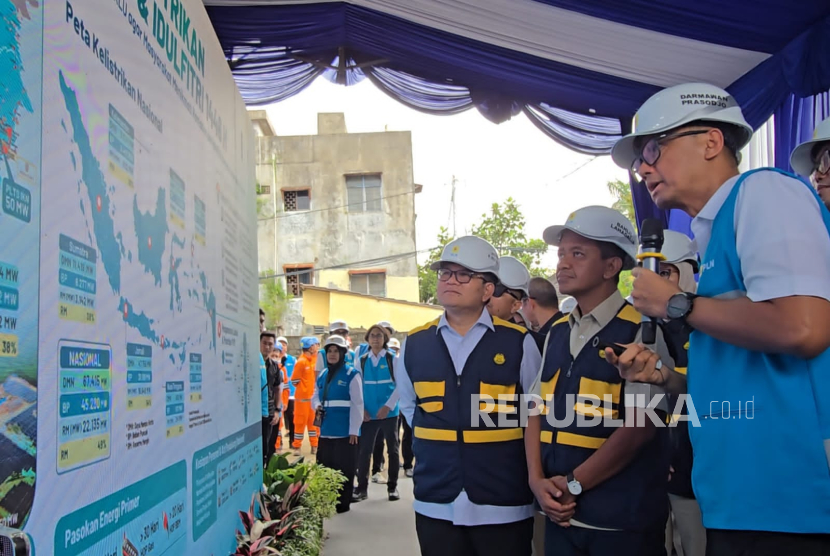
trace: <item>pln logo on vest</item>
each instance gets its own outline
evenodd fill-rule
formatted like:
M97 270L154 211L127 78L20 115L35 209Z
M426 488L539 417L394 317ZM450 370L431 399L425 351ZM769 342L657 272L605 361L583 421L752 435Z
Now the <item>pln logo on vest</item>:
M705 271L713 269L715 266L715 260L709 260L711 261L707 261L702 264L700 270L700 274L704 273Z
M494 357L494 362L498 365L503 365L505 362L505 356L501 353L497 353Z

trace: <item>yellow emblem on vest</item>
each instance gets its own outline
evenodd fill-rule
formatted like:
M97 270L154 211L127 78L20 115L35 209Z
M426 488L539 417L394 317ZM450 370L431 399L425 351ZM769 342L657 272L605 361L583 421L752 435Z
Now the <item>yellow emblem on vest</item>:
M690 349L689 348L690 343L688 341L684 344L683 348L686 350Z
M498 365L503 365L505 362L505 356L501 353L497 353L494 357L494 362Z

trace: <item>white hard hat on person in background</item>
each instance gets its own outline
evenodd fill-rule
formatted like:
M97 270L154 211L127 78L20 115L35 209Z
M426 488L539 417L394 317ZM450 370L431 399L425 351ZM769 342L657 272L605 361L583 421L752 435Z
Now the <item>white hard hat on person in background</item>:
M349 333L349 327L345 321L339 320L340 321L335 321L330 324L329 331L332 332L343 330Z
M790 163L794 171L803 176L808 177L812 174L815 168L815 162L813 159L812 152L815 146L821 143L830 142L830 117L820 122L815 129L813 139L802 143L795 148L791 154Z
M664 230L664 240L661 253L665 258L662 262L674 265L683 262L688 262L692 267L694 273L697 273L699 268L699 259L694 241L683 233L671 230Z
M570 230L579 235L595 241L611 243L617 246L627 255L623 261L623 270L629 270L634 268L638 250L636 231L630 221L618 211L607 207L599 206L588 206L571 213L564 225L550 226L543 232L544 242L557 247L563 231Z
M323 348L327 349L328 347L333 345L345 350L349 350L347 341L342 336L338 335L332 335L326 339Z
M396 331L389 321L381 321L377 323L377 325L382 327L393 333Z
M523 292L525 297L529 296L529 284L531 277L527 267L520 261L516 258L511 256L504 256L499 258L499 267L497 275L501 284L510 289Z
M388 342L388 348L398 350L400 349L401 345L399 340L395 338L391 338Z
M288 340L285 337L281 336L276 339L276 343L283 343L287 345L288 344Z
M733 145L737 152L749 143L753 133L752 127L747 123L737 102L728 92L711 84L699 83L689 83L666 88L651 96L640 108L635 115L632 128L632 133L618 140L612 149L612 158L617 165L629 170L639 154L635 148L635 140L639 137L659 135L694 122L713 122L731 124L743 131L737 145Z
M568 296L561 301L559 306L559 310L563 313L567 314L573 312L577 305L577 302L575 298Z
M448 243L443 249L440 259L429 266L433 270L438 270L442 263L454 263L474 272L498 274L499 268L499 260L497 251L490 243L481 238L473 236L463 236Z

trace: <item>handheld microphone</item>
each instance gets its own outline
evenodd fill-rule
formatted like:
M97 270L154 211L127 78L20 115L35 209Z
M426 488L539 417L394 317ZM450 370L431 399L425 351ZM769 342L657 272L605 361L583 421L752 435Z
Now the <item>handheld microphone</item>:
M642 224L640 236L640 250L638 257L644 268L656 273L659 271L659 261L666 259L661 253L664 240L663 227L662 221L658 219L645 219ZM645 344L653 344L656 340L656 330L657 322L650 317L643 315L641 320L642 342Z

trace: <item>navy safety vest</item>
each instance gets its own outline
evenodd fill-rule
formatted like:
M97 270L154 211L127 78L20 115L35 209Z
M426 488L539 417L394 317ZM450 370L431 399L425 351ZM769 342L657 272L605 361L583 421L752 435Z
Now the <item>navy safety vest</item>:
M598 341L626 344L633 342L640 327L641 315L627 302L622 305L615 318L585 345L575 359L570 354L570 328L567 315L555 323L550 331L543 363L541 395L545 401L552 395L552 403L547 402L543 410L540 440L543 468L546 477L566 476L592 455L618 428L602 424L592 427L578 426L580 415L625 421L624 383L615 367L607 363L603 354L597 346ZM664 527L668 516L668 507L666 486L669 469L669 448L664 428L660 428L630 464L619 473L579 496L574 519L592 526L633 531L641 531ZM554 428L549 422L551 409L558 422L563 423L570 413L572 422L561 428ZM587 398L600 402L600 407L592 409L584 404ZM606 395L610 396L610 406L605 400Z
M689 429L694 452L693 485L706 528L773 531L797 533L830 533L830 466L826 450L830 450L830 349L810 361L786 354L773 354L747 350L718 340L695 329L690 336L688 389L700 418L700 426ZM705 297L729 299L745 295L746 291L736 247L735 212L737 197L746 177L756 172L776 172L795 179L793 175L774 169L761 169L742 174L715 218L710 242L702 260L698 294ZM830 214L809 184L800 183L812 191L830 234ZM771 224L769 234L776 234L775 226ZM793 508L798 510L781 512L779 508Z
M385 356L379 359L377 367L373 363L369 352L360 358L363 382L364 408L374 420L378 412L388 401L395 389L392 365L389 364L394 360L394 356L388 351ZM399 408L397 404L389 413L387 418L397 417L399 413Z
M330 384L326 385L329 369L323 371L317 380L317 388L319 397L325 412L321 427L320 438L343 438L349 436L349 427L351 400L349 389L350 384L358 374L354 368L348 365L343 365L337 371Z
M682 415L688 415L688 409L686 404L678 408L678 396L669 396L669 405L672 423L669 429L669 435L671 447L671 466L674 470L668 484L668 493L688 498L694 498L694 493L692 487L692 473L693 453L688 428L689 424L686 419L678 419ZM685 375L687 371L689 339L691 328L684 322L677 319L663 323L662 327L670 354L675 363L675 371ZM681 410L677 413L673 413L677 409Z
M519 506L532 504L533 497L529 488L522 429L519 424L518 396L523 394L520 375L524 339L528 331L522 327L494 317L494 330L488 329L468 358L461 375L457 375L448 349L438 329L439 318L409 333L405 353L405 367L415 390L417 403L412 421L413 435L413 448L417 461L414 472L414 495L418 501L444 504L453 502L463 489L472 503L484 505ZM498 404L489 415L494 424L498 426L498 410L509 412L514 425L492 429L480 418L473 419L481 406L476 396L476 408L472 407L474 396L488 395L497 400L500 394L517 396L515 402Z

